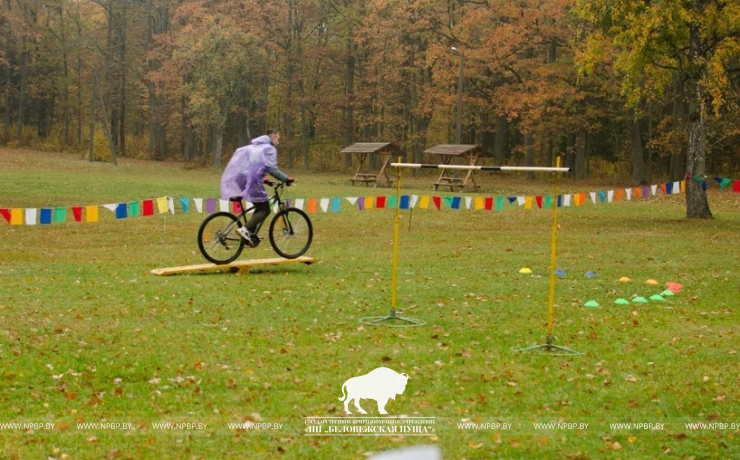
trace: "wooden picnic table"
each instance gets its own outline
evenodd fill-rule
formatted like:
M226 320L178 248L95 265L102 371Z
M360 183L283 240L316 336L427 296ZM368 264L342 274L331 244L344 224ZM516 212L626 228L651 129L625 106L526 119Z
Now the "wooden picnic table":
M483 152L479 144L441 144L425 150L424 153L437 156L441 165L451 165L454 158L462 159L461 164L472 166L477 165L478 160ZM467 185L471 181L475 190L479 189L473 177L473 170L467 170L464 177L446 172L451 170L440 167L440 174L434 185L436 191L440 186L449 187L450 191L459 190L463 190Z
M400 149L395 143L356 143L342 149L341 153L357 156L358 162L358 167L351 181L353 186L357 182L361 182L368 186L372 183L374 188L377 186L383 176L388 185L392 185L394 181L390 177L387 170L392 157L396 157L402 154ZM382 163L380 170L376 173L367 171L367 157L372 154L379 155Z

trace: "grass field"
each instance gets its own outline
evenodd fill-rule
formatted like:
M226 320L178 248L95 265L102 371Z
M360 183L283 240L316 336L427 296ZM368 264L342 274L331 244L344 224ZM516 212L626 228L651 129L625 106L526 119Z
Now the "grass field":
M0 226L0 459L274 459L362 459L375 452L417 444L438 444L445 459L603 459L702 458L740 459L740 342L740 196L711 184L709 197L715 220L686 221L682 195L561 209L557 266L568 275L557 280L554 332L556 343L586 353L578 357L512 352L512 348L545 342L552 211L507 205L503 212L437 209L402 211L397 295L400 313L426 321L424 327L401 329L362 325L359 318L387 314L390 308L393 210L359 211L344 201L340 212L312 214L316 237L309 252L319 263L262 268L242 276L225 272L165 277L148 275L155 268L204 263L194 239L203 214L193 213L121 220L101 207L101 222L24 226ZM0 209L104 204L168 196L216 197L220 171L184 169L180 164L122 160L119 166L82 161L78 156L0 149ZM406 391L387 404L388 416L434 417L434 436L306 436L305 416L343 416L342 383L382 366L410 375ZM296 198L392 194L392 189L349 187L348 176L294 173L299 185L289 191ZM552 193L553 178L544 175L529 183L516 175L478 175L485 196ZM684 290L663 302L615 306L614 299L657 294L668 280L684 284ZM431 194L431 176L404 179L404 194ZM603 190L614 186L563 182L563 193ZM228 423L248 422L281 424L279 429L232 429ZM164 422L206 424L206 429L155 429ZM241 258L274 257L266 243ZM3 427L10 423L55 425L51 430ZM662 429L615 427L615 423L662 424ZM374 400L361 401L370 418L379 416ZM88 423L129 424L127 429L92 428ZM468 422L511 426L462 427ZM577 424L543 429L539 423ZM589 299L601 303L599 308L583 307ZM686 423L714 423L692 430ZM524 266L532 268L532 276L517 273ZM662 286L643 284L650 277Z

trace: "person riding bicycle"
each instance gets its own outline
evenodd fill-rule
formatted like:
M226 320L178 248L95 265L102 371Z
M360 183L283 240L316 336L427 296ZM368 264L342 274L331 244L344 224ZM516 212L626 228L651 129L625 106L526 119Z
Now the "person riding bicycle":
M221 198L226 200L239 196L254 204L255 210L246 226L238 228L237 231L249 247L256 247L260 241L257 232L262 223L270 213L269 196L264 187L265 178L268 173L278 180L289 185L293 183L294 179L281 171L277 165L277 151L275 147L279 145L280 135L276 130L270 129L263 135L253 139L249 145L241 147L236 150L225 170L221 182Z

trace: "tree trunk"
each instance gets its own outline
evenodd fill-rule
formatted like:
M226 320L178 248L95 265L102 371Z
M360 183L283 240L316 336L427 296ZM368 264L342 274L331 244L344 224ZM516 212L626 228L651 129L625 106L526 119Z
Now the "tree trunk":
M575 178L579 180L586 179L587 175L586 167L587 159L587 150L586 148L587 132L584 126L578 128L576 135L576 147L575 170Z
M60 22L60 33L62 53L63 73L63 91L62 95L63 111L63 132L62 149L66 148L69 144L70 138L70 118L69 95L69 71L68 56L66 38L65 13L63 7L60 6L58 10Z
M18 118L17 135L20 145L24 145L23 136L23 127L25 120L25 92L28 63L28 54L26 48L27 37L24 35L22 40L21 57L21 62L20 85L18 107Z
M531 133L527 133L524 138L525 148L525 166L534 166L535 160L534 138ZM529 171L525 173L525 180L534 180L535 176L533 172Z
M496 126L494 146L494 150L493 154L495 159L496 165L503 165L507 158L508 134L508 119L504 116L498 115L496 119Z
M168 151L166 143L165 128L160 119L160 105L155 86L152 81L147 81L147 87L149 99L149 152L153 159L165 159L168 155ZM152 4L152 0L147 0L147 13L149 24L147 36L147 49L151 49L154 45L154 35L165 30L165 25L161 24L157 27L158 23L156 14ZM149 72L153 72L159 68L159 63L153 60L149 60L147 65ZM162 20L163 24L167 21Z
M309 170L309 163L310 155L309 149L310 123L308 117L308 111L306 108L306 102L301 102L301 146L302 154L304 162L304 168Z
M356 45L354 44L353 31L353 27L350 23L346 45L345 82L346 82L345 97L345 112L344 116L345 124L344 128L345 134L344 145L348 146L354 143L354 78L356 61L355 58L355 51ZM352 155L345 155L345 167L352 167Z
M122 8L121 17L118 26L119 46L118 73L118 80L119 88L118 93L119 97L118 101L119 123L118 131L119 139L118 145L120 154L126 156L125 136L126 104L126 55L127 33L127 10L128 0L122 2Z
M12 103L10 87L11 83L11 66L8 62L5 67L6 67L5 76L5 88L4 92L5 106L4 114L3 137L3 144L7 144L10 140L10 132L11 110L11 105Z
M83 122L82 111L82 54L78 46L77 58L77 120L77 143L78 147L81 147L82 137L82 124ZM80 44L82 41L82 28L79 15L76 18L77 23L78 41Z
M632 186L642 185L646 183L645 172L644 152L643 150L641 133L639 119L634 119L632 124L631 133L631 149L632 171Z
M89 160L91 163L94 159L94 148L95 126L96 103L96 99L97 95L95 89L95 79L93 85L93 89L91 92L90 118L89 123L90 121L89 129L90 133L89 152Z
M706 192L703 186L705 182L706 136L706 110L703 83L706 79L706 66L705 61L707 56L703 54L707 48L697 23L693 23L690 28L690 60L698 69L694 78L688 81L689 97L689 141L686 160L686 210L687 218L700 218L705 219L712 218L712 214L709 208ZM702 1L700 6L701 11L706 6Z
M218 123L217 126L214 126L213 133L213 146L214 162L214 166L218 168L221 167L222 159L223 136L222 127L222 123Z

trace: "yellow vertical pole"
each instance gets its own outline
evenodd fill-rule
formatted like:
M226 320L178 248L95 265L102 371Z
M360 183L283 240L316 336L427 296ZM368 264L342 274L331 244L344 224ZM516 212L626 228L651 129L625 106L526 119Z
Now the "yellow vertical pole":
M558 203L560 172L556 172L555 187L555 192L553 204L553 222L551 232L551 246L550 269L548 305L548 343L551 338L553 330L554 314L555 286L555 282L557 243L558 219ZM560 157L556 158L556 167L560 167Z
M395 311L397 303L397 292L398 270L398 260L400 231L400 191L401 171L401 167L396 167L397 172L396 205L394 223L394 239L393 252L392 275L392 283L391 300L392 314L395 314ZM397 162L401 163L401 158L399 155Z

